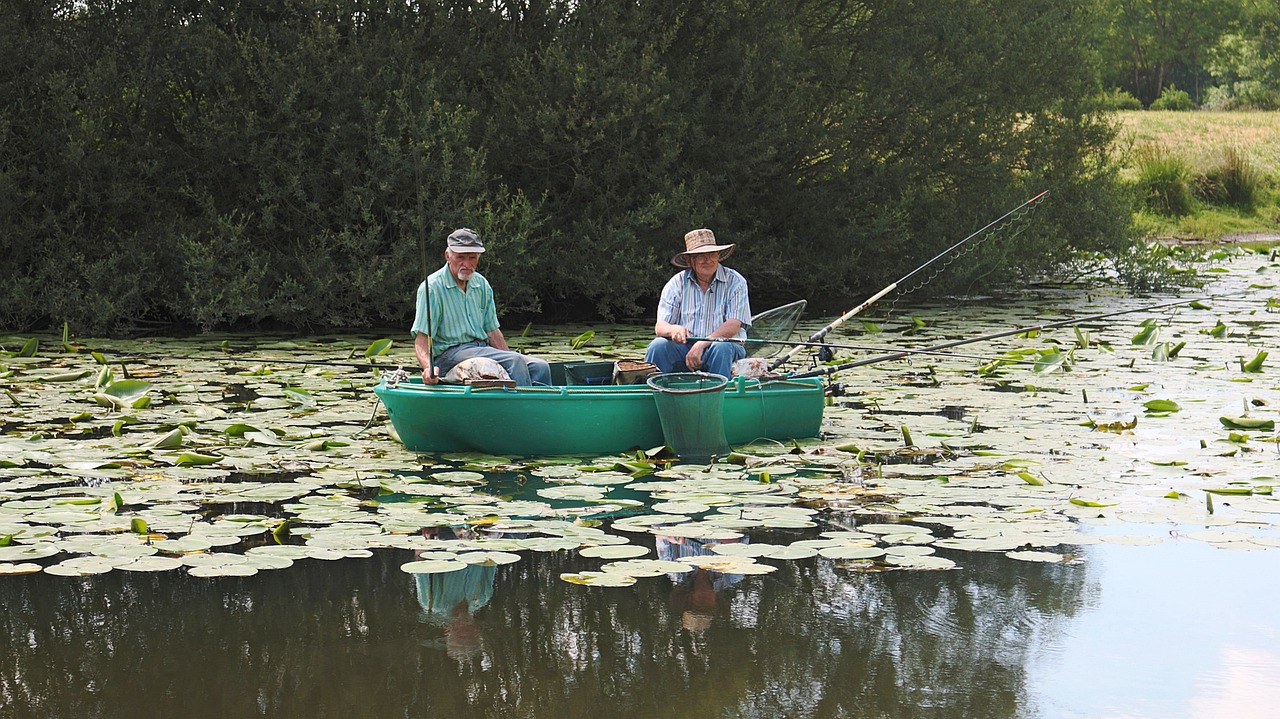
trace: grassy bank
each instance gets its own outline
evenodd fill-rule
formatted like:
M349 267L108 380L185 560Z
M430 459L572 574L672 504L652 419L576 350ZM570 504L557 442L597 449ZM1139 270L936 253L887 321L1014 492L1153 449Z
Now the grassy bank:
M1280 112L1126 111L1117 114L1121 127L1118 152L1126 177L1134 182L1148 201L1137 217L1141 225L1159 236L1184 239L1218 240L1231 235L1280 234ZM1247 200L1231 199L1223 189L1223 178L1242 178Z

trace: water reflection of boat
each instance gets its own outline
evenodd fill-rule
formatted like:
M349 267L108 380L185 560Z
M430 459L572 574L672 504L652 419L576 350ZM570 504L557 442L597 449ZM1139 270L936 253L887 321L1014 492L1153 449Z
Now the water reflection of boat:
M662 427L652 390L648 386L602 384L611 379L613 362L552 363L554 386L513 388L423 384L418 376L389 386L385 378L375 389L406 449L425 452L462 451L528 455L620 452L634 447L649 448L665 444ZM764 437L779 440L817 436L825 403L820 378L763 381L735 377L723 391L723 417L726 440L733 445Z

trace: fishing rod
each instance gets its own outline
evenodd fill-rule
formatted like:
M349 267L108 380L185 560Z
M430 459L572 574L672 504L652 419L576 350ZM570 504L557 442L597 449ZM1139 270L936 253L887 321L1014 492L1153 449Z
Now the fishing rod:
M1038 325L1007 330L978 337L952 341L927 347L919 351L933 352L967 344L1020 334L1104 319L1137 312L1152 311L1215 298L1213 297L1197 298L1092 315ZM816 369L789 375L792 379L834 374L839 371L881 362L897 360L910 356L913 352L906 350L901 350L871 358Z
M429 280L430 276L430 269L425 240L425 215L423 206L421 168L421 146L415 146L415 173L417 186L418 238L422 262L423 274L423 288L427 330L426 348L427 360L426 373L431 376L435 375L433 343L433 329L431 316Z
M113 355L118 359L114 360L122 364L130 360L173 360L196 361L232 361L263 364L287 364L348 367L370 370L374 369L385 370L403 369L406 365L402 364L397 365L319 360L301 360L245 357L232 355L216 356L157 355L153 354L116 352L108 350L93 350L92 353Z
M1049 191L1045 190L978 230L948 248L894 282L888 285L859 305L842 315L830 324L808 337L806 341L811 342L819 340L829 332L894 290L910 278L969 241L1046 196ZM801 348L797 346L785 352L771 363L768 368L771 372L789 359Z
M888 348L863 345L814 342L750 338L743 339L727 338L705 338L691 337L688 341L736 342L766 344L796 345L806 347L810 347L888 352ZM991 361L998 361L1016 364L1020 363L1035 364L1031 361L980 355L935 351L924 349L904 349L894 351L912 354L933 355L945 357Z

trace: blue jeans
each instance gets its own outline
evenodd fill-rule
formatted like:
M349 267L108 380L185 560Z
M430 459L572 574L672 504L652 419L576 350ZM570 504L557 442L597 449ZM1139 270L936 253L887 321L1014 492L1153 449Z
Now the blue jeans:
M442 376L463 360L475 357L485 357L500 363L518 386L551 385L551 375L548 362L544 360L512 351L496 349L483 342L477 341L453 346L435 358L435 363Z
M655 365L664 373L689 371L684 359L693 345L676 343L666 338L655 338L648 346L644 360ZM728 378L731 378L731 368L734 361L745 357L747 349L739 342L712 342L702 356L703 366L700 370Z

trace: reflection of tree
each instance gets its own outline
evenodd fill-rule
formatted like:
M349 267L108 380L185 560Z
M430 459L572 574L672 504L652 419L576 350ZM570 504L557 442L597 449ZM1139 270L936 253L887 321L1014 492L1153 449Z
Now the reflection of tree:
M964 555L960 572L848 573L826 559L785 564L774 575L750 577L721 594L719 619L701 633L685 632L668 599L674 585L664 578L643 579L628 589L599 589L561 583L559 573L596 566L569 553L531 554L518 563L497 568L493 598L473 617L485 638L477 650L454 660L442 648L442 627L422 620L415 582L397 569L409 553L385 551L370 560L304 561L294 568L242 580L114 573L95 578L9 577L0 583L0 629L10 650L0 669L0 714L18 717L135 715L138 708L190 717L261 716L398 716L451 711L493 717L577 717L602 712L642 717L663 715L853 717L1016 716L1027 711L1024 666L1042 638L1086 601L1087 566L1021 565L996 556Z

